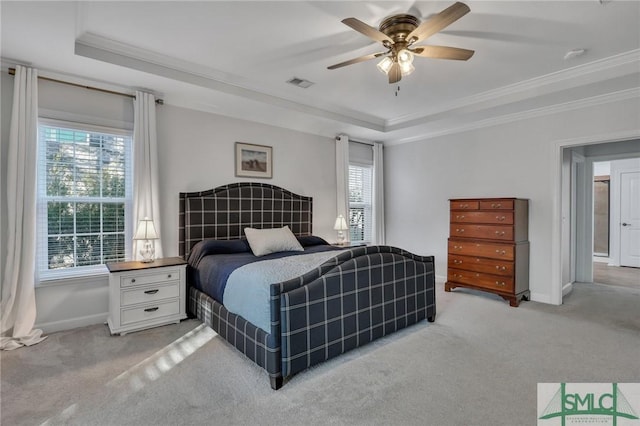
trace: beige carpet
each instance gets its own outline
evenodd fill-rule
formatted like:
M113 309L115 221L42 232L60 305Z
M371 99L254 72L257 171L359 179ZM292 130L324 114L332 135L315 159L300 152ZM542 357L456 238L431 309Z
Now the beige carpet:
M639 382L640 318L640 291L618 287L579 283L560 307L524 301L517 309L495 296L459 289L447 294L438 285L438 315L435 323L421 323L295 376L277 392L270 389L267 374L195 320L118 337L109 336L106 326L99 325L53 334L39 345L1 354L1 425L75 424L82 425L268 424L445 425L536 425L536 385L540 382Z

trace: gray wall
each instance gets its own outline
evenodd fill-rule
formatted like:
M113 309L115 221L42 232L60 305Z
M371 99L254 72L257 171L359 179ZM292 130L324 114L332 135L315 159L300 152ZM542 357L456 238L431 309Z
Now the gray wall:
M260 181L278 185L300 194L314 197L314 233L330 240L336 239L332 228L336 212L335 149L334 140L261 124L165 105L157 108L157 118L162 222L160 226L165 256L177 256L178 218L178 192L198 191L233 182L249 180L234 177L234 142L239 141L273 146L273 179ZM48 332L104 322L108 309L108 280L105 269L104 275L63 280L36 287L37 320L36 326ZM48 82L40 80L39 100L40 114L53 118L127 128L132 128L133 110L131 99ZM13 77L2 74L2 158L4 162L8 136L12 93ZM2 239L4 243L6 231L5 214L2 210ZM2 184L2 196L4 201L6 189ZM2 173L6 169L2 162ZM2 259L7 258L3 250Z
M448 225L448 199L459 197L517 197L530 199L529 238L531 244L530 265L530 287L533 299L550 303L552 293L551 282L552 227L555 189L553 178L555 168L553 150L557 141L603 134L602 140L606 140L607 135L640 129L640 106L636 99L632 99L515 122L386 148L385 155L385 190L387 242L424 255L436 255L436 275L446 277Z

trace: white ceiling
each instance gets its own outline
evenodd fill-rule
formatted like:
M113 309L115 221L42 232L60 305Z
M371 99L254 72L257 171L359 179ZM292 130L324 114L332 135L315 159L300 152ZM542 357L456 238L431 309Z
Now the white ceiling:
M583 1L467 1L471 12L421 44L443 45L473 49L476 53L468 62L415 58L416 71L396 85L389 85L373 60L330 71L328 65L382 50L380 45L339 22L346 17L355 17L375 27L388 15L409 12L424 19L450 6L454 1L394 2L342 1L312 2L295 1L107 2L0 2L3 64L15 62L31 64L45 75L107 87L146 88L160 95L167 103L328 136L344 133L356 138L399 143L525 117L629 97L640 98L640 1L587 0ZM294 76L316 83L306 90L285 83ZM576 48L587 49L583 56L565 60L565 52Z

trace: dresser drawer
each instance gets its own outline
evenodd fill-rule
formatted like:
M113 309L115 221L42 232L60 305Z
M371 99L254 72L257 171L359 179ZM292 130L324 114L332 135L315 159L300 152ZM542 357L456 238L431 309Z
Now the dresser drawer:
M515 252L514 245L493 243L487 243L472 241L456 240L450 239L448 243L448 248L449 254L484 257L505 260L514 260L514 254Z
M139 288L136 286L121 291L121 306L127 306L141 303L157 301L165 299L175 298L180 296L180 285L179 280L171 284L165 284Z
M514 221L514 217L513 212L491 212L473 211L465 212L458 211L450 213L450 223L465 223L488 224L498 224L513 225Z
M483 210L514 210L514 200L492 200L488 201L480 201L480 209Z
M150 320L167 316L178 315L180 312L180 303L178 299L175 300L146 305L139 307L122 309L121 314L121 325Z
M448 259L448 267L478 272L507 276L513 276L514 272L514 266L513 262L485 258L466 256L458 256L449 254Z
M454 237L469 238L476 238L509 241L513 241L513 226L483 225L461 224L450 224L450 236Z
M479 201L469 200L451 200L450 203L450 209L453 210L478 210L479 206Z
M448 268L448 281L457 282L464 284L506 292L514 292L514 281L512 277L499 276L477 272L465 271L463 270Z
M173 281L179 279L180 275L179 268L172 269L162 268L156 272L151 272L143 274L139 273L132 275L125 275L120 278L120 283L121 287L135 286L139 285L154 284Z

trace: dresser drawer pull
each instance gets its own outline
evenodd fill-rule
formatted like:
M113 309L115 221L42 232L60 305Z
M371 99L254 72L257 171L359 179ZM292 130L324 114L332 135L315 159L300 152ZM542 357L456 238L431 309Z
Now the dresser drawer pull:
M160 308L158 307L155 307L151 308L147 308L143 310L146 312L153 312L158 310Z
M136 283L134 282L136 281L134 277L132 280L131 278L131 283Z
M173 276L170 274L168 274L168 278L171 278Z
M463 276L459 274L455 274L455 273L453 274L454 278L458 278L462 279L463 277Z
M496 266L496 268L497 270L506 271L506 267L504 266Z
M461 233L465 232L464 231L464 228L458 228L457 227L456 232Z
M454 245L454 250L461 249L462 249L462 246L460 246Z
M463 262L462 260L458 260L454 259L453 263L456 264L462 264Z
M463 215L456 215L456 219L463 219L466 217Z
M149 290L143 292L146 294L154 294L158 293L159 290L157 289L153 289L155 290Z
M503 236L505 235L505 231L495 231L495 234L499 236Z
M505 282L496 281L496 285L500 286L504 286L506 285Z
M504 255L506 254L506 251L504 250L497 250L495 251L497 254Z
M491 206L493 208L500 208L502 206L501 203L492 203Z
M496 220L501 221L503 221L507 218L504 216L496 216Z

